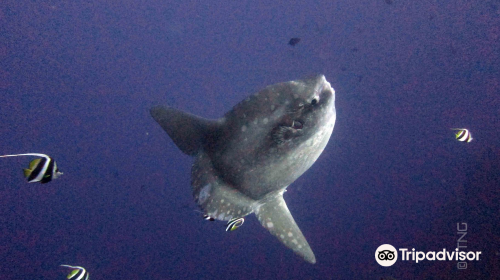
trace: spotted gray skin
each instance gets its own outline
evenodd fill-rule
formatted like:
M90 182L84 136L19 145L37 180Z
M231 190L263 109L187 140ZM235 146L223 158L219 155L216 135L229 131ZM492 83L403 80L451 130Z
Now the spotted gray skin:
M165 106L158 106L151 109L151 115L169 135L181 151L196 158L192 168L192 185L194 198L205 214L216 219L225 221L255 213L260 223L284 244L311 264L316 262L314 254L288 209L283 197L286 188L311 167L325 148L333 130L336 118L335 102L335 92L322 74L311 78L287 82L269 86L239 103L223 117L217 120L208 120Z

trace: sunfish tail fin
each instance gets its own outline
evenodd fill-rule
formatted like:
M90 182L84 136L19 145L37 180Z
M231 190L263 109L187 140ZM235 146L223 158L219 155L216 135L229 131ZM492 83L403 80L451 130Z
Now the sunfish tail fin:
M298 255L304 258L308 262L313 264L316 263L316 258L308 243L293 218L281 194L279 194L256 207L255 213L259 221L264 228L268 229L270 233L277 237L283 244L294 251Z
M150 109L151 115L155 120L167 133L180 150L187 155L193 155L203 147L204 140L217 126L217 122L199 117L167 106L156 106Z

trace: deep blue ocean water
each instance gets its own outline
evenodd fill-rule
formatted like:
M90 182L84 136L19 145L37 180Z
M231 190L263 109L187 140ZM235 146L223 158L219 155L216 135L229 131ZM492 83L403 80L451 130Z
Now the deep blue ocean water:
M267 1L162 1L155 0L93 1L21 1L5 0L0 3L0 154L39 152L53 156L64 176L47 184L27 184L21 173L32 158L0 158L0 279L64 279L68 272L61 264L85 266L93 279L500 279L500 3L495 0L479 0ZM289 187L284 199L317 257L316 265L308 264L270 235L251 214L239 230L227 234L224 222L206 222L197 214L190 187L191 158L182 154L149 114L150 107L161 103L209 118L218 118L244 98L270 84L297 79L322 72L336 91L337 122L328 146L313 167ZM420 251L455 250L458 241L457 224L467 223L466 251L482 251L480 261L468 261L466 269L457 269L457 261L398 261L391 267L381 267L375 260L375 250L383 244ZM451 127L469 128L474 139L471 143L457 142ZM302 40L293 47L287 44L293 36Z

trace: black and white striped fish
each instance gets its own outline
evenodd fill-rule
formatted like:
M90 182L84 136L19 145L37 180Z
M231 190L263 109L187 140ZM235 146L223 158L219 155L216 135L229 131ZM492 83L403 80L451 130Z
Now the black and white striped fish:
M244 222L244 218L234 218L228 221L226 231L233 231L242 226Z
M203 218L206 220L210 221L214 221L215 219L212 217L205 214L204 216L203 214Z
M452 130L456 130L457 131L455 134L456 139L461 142L466 142L468 143L472 141L473 139L471 134L468 129L462 128L452 128Z
M63 174L64 173L60 172L55 161L50 157L48 155L36 153L27 153L25 154L3 155L0 158L7 157L30 156L34 156L41 157L30 162L29 168L23 169L24 175L29 183L38 182L43 183L41 184L47 183Z
M63 265L65 264L59 266L61 266L70 268L74 269L67 275L67 279L82 280L89 280L89 274L85 269L85 268L79 266Z

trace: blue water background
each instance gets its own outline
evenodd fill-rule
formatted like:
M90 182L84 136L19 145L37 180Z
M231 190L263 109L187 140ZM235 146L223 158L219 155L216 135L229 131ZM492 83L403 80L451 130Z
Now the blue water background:
M498 279L500 255L500 2L492 0L250 1L166 1L150 0L98 1L31 1L5 0L0 3L0 154L39 152L52 155L65 175L46 185L26 183L20 170L28 165L29 158L0 159L0 279L64 279L67 272L60 264L80 265L88 269L94 279ZM322 72L336 90L337 123L327 148L313 167L287 189L285 200L316 255L317 265L307 264L260 226L254 216L249 216L242 228L226 234L224 223L202 221L192 198L190 186L191 158L182 154L149 115L149 107L163 103L207 118L218 118L247 96L270 84L296 79ZM388 269L375 263L374 252L381 243L423 251L454 250L457 244L457 223L468 223L467 250L483 252L480 262L469 262L466 270L457 270L457 262L398 262ZM468 127L475 139L469 144L455 141L451 127ZM291 37L302 38L295 48L287 44Z

